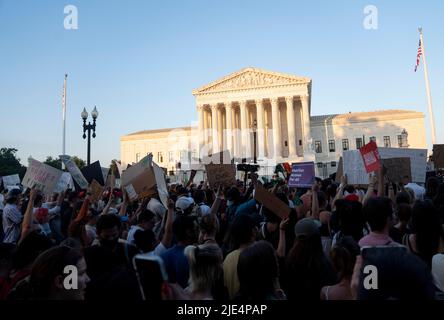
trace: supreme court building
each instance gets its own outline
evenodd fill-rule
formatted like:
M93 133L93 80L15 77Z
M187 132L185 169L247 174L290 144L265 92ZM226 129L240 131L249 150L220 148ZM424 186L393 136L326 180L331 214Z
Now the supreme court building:
M343 151L360 147L371 139L375 139L380 146L426 148L424 113L405 110L389 110L339 115L311 116L311 88L312 82L309 78L251 68L245 68L236 72L196 89L191 93L195 96L198 122L188 127L148 130L129 134L121 138L121 160L123 166L137 162L147 154L152 152L154 160L173 174L193 168L204 170L199 160L210 154L228 149L236 162L246 158L249 162L256 155L258 164L264 169L261 174L270 175L268 168L274 168L276 163L312 161L317 162L318 176L325 176L336 171L336 164Z

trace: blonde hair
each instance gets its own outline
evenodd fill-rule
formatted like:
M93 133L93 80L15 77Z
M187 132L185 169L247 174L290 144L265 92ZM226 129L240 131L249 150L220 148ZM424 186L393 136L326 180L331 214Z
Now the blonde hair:
M209 289L213 286L222 272L222 253L219 247L214 244L204 244L199 246L191 245L186 247L184 253L188 260L190 273L189 282L191 292Z

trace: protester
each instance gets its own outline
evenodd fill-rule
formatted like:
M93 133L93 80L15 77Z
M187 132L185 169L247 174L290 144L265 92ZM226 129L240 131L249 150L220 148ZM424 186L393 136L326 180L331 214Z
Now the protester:
M20 230L22 219L23 219L22 214L18 206L20 201L21 193L20 189L13 189L8 192L6 199L6 204L3 210L2 222L3 226L4 237L3 242L8 243L16 244L18 242L20 235Z

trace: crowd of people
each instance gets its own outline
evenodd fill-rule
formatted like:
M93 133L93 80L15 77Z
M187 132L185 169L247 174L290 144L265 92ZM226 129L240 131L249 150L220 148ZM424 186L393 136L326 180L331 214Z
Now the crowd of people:
M0 300L67 300L74 299L97 300L211 300L228 301L285 300L317 300L414 299L423 300L444 299L444 183L437 178L429 178L424 187L410 183L391 183L380 173L369 176L369 182L365 189L348 184L345 176L339 184L330 179L317 179L310 189L289 188L284 178L264 183L253 173L247 183L239 181L234 185L212 190L206 182L169 185L168 206L164 205L158 195L130 202L124 189L108 188L96 202L89 190L75 191L71 190L47 197L35 189L3 189L2 220L0 254ZM255 199L255 189L259 184L292 209L287 217L282 217L270 207L265 207ZM156 262L161 271L160 280L157 284L158 273L143 271L143 261ZM66 286L66 266L74 266L76 270L75 286ZM369 290L367 280L366 266L373 266L378 271Z

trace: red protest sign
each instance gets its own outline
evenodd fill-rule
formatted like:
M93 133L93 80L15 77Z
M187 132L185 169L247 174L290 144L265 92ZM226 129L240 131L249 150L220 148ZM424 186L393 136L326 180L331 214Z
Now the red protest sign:
M364 164L367 173L369 173L377 171L381 168L381 161L378 149L376 142L372 141L370 141L370 142L361 148L360 151Z

